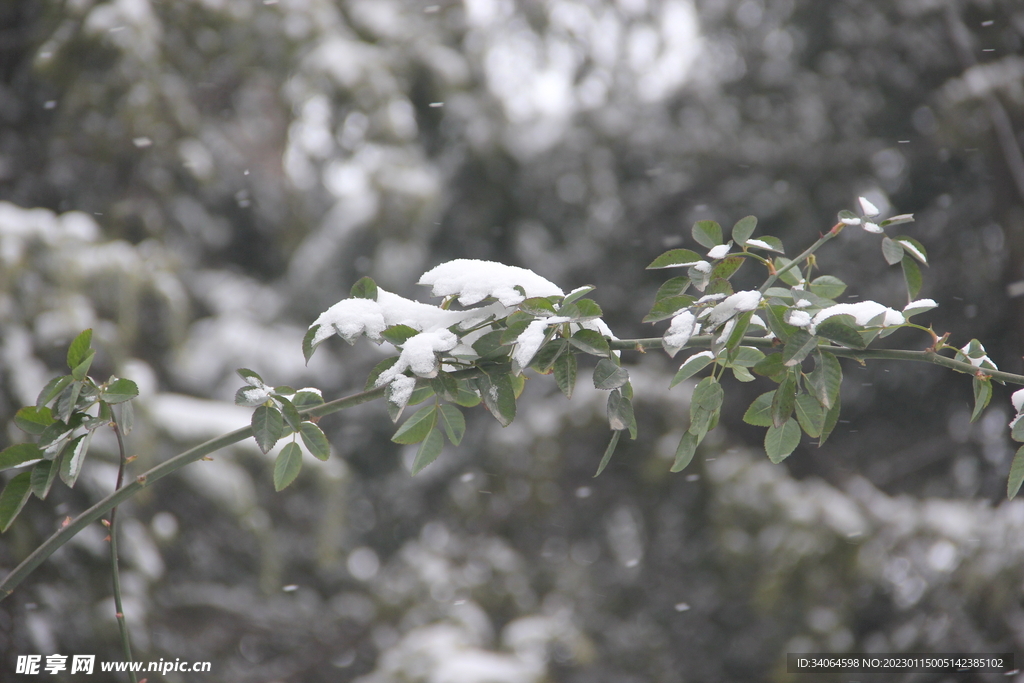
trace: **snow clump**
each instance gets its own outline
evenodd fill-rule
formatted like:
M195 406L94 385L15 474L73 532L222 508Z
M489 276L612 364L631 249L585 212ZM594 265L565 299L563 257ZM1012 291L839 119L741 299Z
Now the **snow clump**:
M857 325L864 326L883 315L880 326L885 327L901 325L906 322L903 314L871 300L854 303L841 303L821 310L813 317L813 327L819 325L825 320L836 315L849 315L853 317Z
M470 306L491 296L507 307L518 305L526 298L535 297L564 296L564 292L554 284L530 270L495 262L467 259L457 259L439 265L424 274L418 284L431 286L433 296L456 296L461 305ZM525 296L515 288L522 287Z

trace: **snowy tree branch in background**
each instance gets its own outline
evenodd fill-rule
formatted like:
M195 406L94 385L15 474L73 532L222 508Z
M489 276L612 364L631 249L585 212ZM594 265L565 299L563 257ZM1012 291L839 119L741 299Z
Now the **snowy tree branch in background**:
M796 449L803 432L823 445L837 424L841 408L842 358L928 362L973 376L976 421L992 398L992 381L1024 385L1024 376L999 371L977 339L958 349L932 330L909 320L937 306L931 299L916 299L921 287L920 264L928 265L926 248L910 236L885 236L886 228L914 220L910 214L879 220L879 209L861 197L859 213L840 211L839 222L796 258L788 260L781 240L771 236L752 237L758 221L750 215L736 223L727 242L719 223L698 221L691 235L707 254L676 248L654 259L648 269L686 269L660 286L645 322L670 321L662 337L619 340L602 320L602 308L588 296L595 288L587 285L568 292L531 271L498 263L460 259L438 265L419 280L443 301L433 306L386 292L365 276L353 286L349 297L329 308L310 327L301 345L307 362L319 345L335 334L351 344L362 336L397 351L371 370L363 392L325 403L318 389L269 385L253 370L239 369L244 385L236 394L236 404L254 408L251 425L192 448L143 473L67 523L0 582L0 599L7 596L30 572L78 532L156 480L229 445L253 436L264 454L289 435L275 462L273 481L279 491L294 481L302 467L303 449L322 461L329 457L328 439L316 423L320 417L383 397L392 422L398 422L408 406L421 406L396 429L393 442L419 446L411 469L415 475L439 456L446 440L457 446L467 430L463 410L481 404L505 427L514 420L527 369L551 376L568 399L573 395L578 373L577 354L596 356L592 384L608 392L607 417L613 434L596 471L606 468L624 431L637 438L629 373L621 364L620 353L663 348L672 358L684 349L705 349L685 358L669 385L673 386L706 373L692 390L689 427L677 447L672 472L686 468L707 433L718 425L724 398L723 376L728 370L738 382L749 382L764 376L778 386L756 398L742 417L747 423L767 428L763 445L771 462L780 463ZM45 498L56 473L71 487L81 470L92 429L112 421L111 404L121 403L120 423L126 434L131 422L130 401L138 392L133 382L114 378L101 386L86 375L93 356L89 330L73 342L67 358L73 374L51 380L34 406L20 410L14 422L40 442L14 445L0 453L0 468L32 467L10 480L0 497L0 528L7 529L32 493ZM908 302L900 311L876 302L837 303L847 286L833 275L817 274L816 251L846 228L857 226L882 237L880 250L888 264L902 267ZM920 350L868 349L874 341L909 327L929 334L929 347ZM765 279L758 289L735 291L730 280L749 261L765 268ZM1011 467L1006 494L1014 498L1024 480L1024 447L1020 447ZM1011 397L1018 416L1011 424L1012 438L1024 442L1024 388Z

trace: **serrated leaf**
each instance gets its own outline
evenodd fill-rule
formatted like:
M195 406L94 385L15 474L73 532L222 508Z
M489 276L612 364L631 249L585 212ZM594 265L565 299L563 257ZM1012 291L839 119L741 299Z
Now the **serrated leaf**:
M690 279L684 276L677 276L668 280L661 285L656 293L655 298L656 302L664 299L684 295L690 284Z
M818 345L818 341L816 337L805 330L797 328L785 345L782 353L783 365L787 367L795 366L801 363Z
M365 276L354 283L350 291L350 297L355 298L370 299L376 302L378 295L378 289L376 284L372 278Z
M974 376L973 381L974 407L970 421L975 422L981 415L991 400L993 391L990 379L981 379Z
M674 462L670 470L672 472L679 472L686 468L692 460L699 443L697 436L688 431L682 436L675 452Z
M773 426L780 427L789 419L793 412L795 406L796 388L797 390L795 372L788 372L775 393L771 407L771 417Z
M396 346L401 346L409 339L420 334L420 331L408 325L400 324L390 326L381 332L381 336L387 341Z
M1012 461L1007 484L1007 497L1011 500L1015 497L1024 481L1024 445L1017 450L1017 451Z
M322 395L314 391L300 390L292 398L292 402L296 409L301 411L305 409L321 405L325 402Z
M781 341L785 343L792 335L796 330L800 329L785 322L784 317L787 307L779 305L769 305L762 310L764 320L773 334Z
M834 429L838 422L841 410L841 396L837 393L832 405L828 410L825 416L822 432L817 446L821 447L826 441Z
M632 432L635 428L635 418L632 406L631 400L622 395L622 392L618 390L613 390L609 395L607 407L607 415L611 429L618 431L623 430L629 430Z
M889 265L894 265L900 262L904 255L904 249L900 244L887 237L883 237L881 247L884 258Z
M700 292L704 292L706 289L710 280L710 264L706 264L707 268L698 269L697 265L688 268L687 275L694 287Z
M69 369L73 370L82 364L90 354L91 350L92 328L83 331L73 340L69 347L67 355L67 362Z
M527 313L533 316L542 317L554 316L556 312L555 308L551 301L543 297L532 297L524 300L518 305L519 310Z
M45 499L48 494L57 475L59 467L58 463L48 460L43 460L35 464L31 471L31 490L39 499Z
M437 376L431 380L431 385L437 395L448 401L455 402L457 398L459 385L457 380L449 372L439 371Z
M60 477L68 487L73 487L81 471L93 432L89 432L70 441L63 449L60 462Z
M609 463L616 448L622 432L620 431L614 431L604 453L594 477L596 477L600 475Z
M305 334L302 341L302 350L305 362L308 366L308 363L315 350L319 344L314 345L313 341L318 331L321 326L318 324L312 324Z
M629 380L628 372L623 368L608 358L604 358L599 361L593 372L593 380L595 388L605 390L611 390L620 387Z
M745 346L739 346L731 351L728 357L730 365L750 368L761 362L766 356L761 350L753 347Z
M846 284L838 278L830 275L823 275L812 280L809 286L810 291L820 297L833 300L842 295L846 288Z
M68 375L52 378L40 393L36 402L36 406L40 408L47 405L60 395L73 380L73 376Z
M555 362L553 366L553 371L557 385L562 392L566 397L571 399L575 386L577 375L577 362L574 354L570 353L564 353Z
M826 408L831 407L839 394L842 381L842 370L839 361L832 353L825 351L820 351L815 354L816 369L807 376L808 383L820 403Z
M772 403L775 393L773 390L762 394L753 401L744 414L742 418L744 422L751 425L764 427L768 427L772 426L771 412Z
M729 281L723 278L712 278L707 285L704 291L706 295L717 294L723 294L730 295L734 293L734 289Z
M284 425L284 419L280 411L275 407L261 405L254 410L251 420L251 424L255 441L263 453L267 453L272 449L283 433Z
M423 384L422 382L418 382L408 401L408 405L416 405L434 396L435 394L433 388L430 384Z
M133 429L134 425L134 410L132 401L127 401L119 405L118 413L119 415L118 424L118 428L124 436L129 435Z
M927 265L927 252L924 246L919 241L904 235L892 238L903 247L904 251L922 264Z
M569 317L572 321L581 322L595 319L602 316L603 312L599 305L591 299L586 298L582 298L568 305L562 306L558 313L561 316Z
M459 445L466 431L466 424L465 419L461 411L454 406L448 404L440 405L439 420L449 441L455 446Z
M519 320L510 324L503 330L499 342L503 345L509 345L517 342L519 338L532 322L531 318L526 320Z
M689 266L703 260L699 254L691 250L685 249L674 249L662 254L648 265L646 269L658 269L672 267L680 267Z
M86 356L79 365L72 369L72 377L76 380L84 380L88 374L88 372L95 357L95 351L90 349Z
M471 408L480 404L481 399L473 384L472 380L459 380L459 387L457 396L455 401L459 406Z
M689 357L683 363L671 382L669 387L673 387L681 382L691 377L711 363L714 359L711 352L701 352Z
M493 360L502 357L508 356L510 350L509 347L502 346L501 339L503 332L502 330L494 330L483 335L473 342L472 347L481 360Z
M47 407L26 406L18 410L14 418L15 425L20 429L35 436L42 434L46 427L54 422L51 410Z
M279 492L294 482L302 468L302 463L301 450L295 442L290 442L284 446L275 461L273 477L275 490Z
M406 420L391 438L393 442L407 445L421 442L436 424L437 418L437 405L429 405L421 408Z
M0 452L0 470L21 466L25 464L44 457L41 449L35 443L20 443L8 447Z
M658 322L672 317L684 309L693 304L694 300L692 296L680 295L679 296L667 297L660 300L655 303L649 313L643 318L642 322L649 323Z
M780 253L784 253L784 246L780 239L776 237L768 235L765 235L753 240L748 239L746 247L765 249ZM756 243L763 243L764 246Z
M741 247L745 246L747 240L749 239L757 225L757 218L754 216L746 216L738 221L734 226L731 235L733 240Z
M905 255L901 261L902 268L907 288L909 300L916 300L923 283L920 269L914 258L909 255Z
M368 391L376 387L376 383L381 374L392 367L397 362L399 358L398 356L394 356L385 359L376 364L369 374L363 390Z
M534 356L529 366L544 374L548 374L552 372L554 363L568 350L569 342L563 339L555 339L543 345Z
M691 398L690 408L691 420L688 432L696 435L698 443L703 440L706 433L712 429L717 423L724 395L721 384L711 377L706 377L697 385Z
M245 368L237 368L236 372L246 383L252 386L257 386L260 384L264 384L264 381L260 375L251 369Z
M800 427L795 419L790 418L780 427L773 426L768 429L765 438L765 450L772 463L777 464L781 462L790 455L800 443L801 433Z
M772 353L766 355L764 359L755 364L751 369L756 374L767 377L774 377L786 371L786 367L784 364L782 353Z
M330 453L330 445L326 436L319 426L311 422L305 421L299 425L299 434L306 449L315 457L320 460L325 461L329 459Z
M859 332L854 328L838 319L839 316L833 316L823 321L816 326L815 334L848 347L856 349L863 349L867 346Z
M27 471L12 478L6 485L0 496L0 532L5 532L11 525L26 503L31 493L31 472Z
M736 319L736 322L725 343L725 348L729 353L730 357L742 342L749 326L754 313L753 311L748 311L740 314Z
M796 286L800 284L800 273L798 268L795 267L780 273L779 277L783 282L791 286ZM781 271L792 262L790 259L780 256L775 258L774 265L777 271Z
M427 435L420 445L413 463L412 470L413 475L417 474L430 464L435 461L443 449L443 437L440 429L435 426Z
M796 399L795 410L797 419L799 424L810 437L815 438L820 437L823 428L826 411L816 398L808 394L799 394Z
M1024 419L1015 419L1012 423L1011 434L1011 438L1015 441L1020 442L1024 442Z
M572 335L568 340L571 345L590 355L605 356L610 352L610 347L608 341L603 335L596 331L587 329L581 329Z
M107 387L101 391L101 399L107 403L114 404L121 403L136 398L139 393L138 385L130 379L120 378L107 385Z
M701 245L709 249L714 247L723 243L723 235L721 227L718 223L712 220L702 220L695 223L691 231L693 238Z
M743 266L747 259L742 257L734 256L723 259L716 263L711 272L710 277L712 281L719 279L728 280Z

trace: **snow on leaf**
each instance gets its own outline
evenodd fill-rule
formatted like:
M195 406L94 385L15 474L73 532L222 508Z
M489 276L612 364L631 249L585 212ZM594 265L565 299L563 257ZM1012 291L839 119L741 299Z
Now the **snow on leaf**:
M1024 412L1024 388L1016 391L1012 394L1011 399L1013 405L1015 409L1018 414Z
M904 307L903 312L904 316L908 317L936 308L938 305L933 299L921 299L910 302Z
M859 201L863 214L867 217L871 217L878 216L880 212L876 206L864 197L859 197Z
M788 318L786 322L791 325L798 327L805 328L811 325L812 320L810 314L805 311L798 310L794 310L789 313Z
M729 253L730 245L726 244L722 244L716 246L709 250L707 256L712 259L722 259Z
M458 344L458 338L450 331L446 329L420 333L405 341L397 362L381 374L377 381L378 386L388 383L409 368L418 376L431 378L436 376L439 368L439 364L436 353L450 351Z
M684 311L673 317L670 325L663 338L663 345L670 357L674 357L676 353L686 345L693 334L696 324L695 317L691 311Z
M865 221L862 225L863 229L868 232L871 233L879 234L884 232L881 227L874 223L869 221Z
M512 356L513 360L522 368L526 368L530 363L543 343L550 319L540 319L532 321L518 338Z
M713 325L719 324L727 320L734 315L738 313L750 311L756 309L761 300L761 293L755 290L737 292L729 296L724 300L712 309L709 319L708 324Z
M906 319L901 313L876 302L868 300L863 302L837 304L819 311L814 317L813 322L815 327L825 320L836 315L851 315L858 325L864 326L869 324L874 319L883 314L884 316L881 326L885 327L904 324Z
M921 252L916 245L908 240L897 238L895 241L899 243L903 248L905 250L909 252L920 262L927 264L927 258L925 254Z
M420 279L419 284L431 286L433 296L456 296L460 304L468 306L478 303L489 297L495 298L505 306L513 306L530 297L564 296L564 292L554 284L530 270L494 262L469 259L457 259L439 265L427 272ZM523 292L516 290L517 285Z
M854 226L862 224L862 219L858 217L844 217L839 220L845 225L849 225Z

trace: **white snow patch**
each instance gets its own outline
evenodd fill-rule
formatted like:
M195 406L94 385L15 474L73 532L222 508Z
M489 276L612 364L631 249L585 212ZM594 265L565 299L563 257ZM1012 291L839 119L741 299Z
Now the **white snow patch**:
M696 326L696 319L692 312L688 311L683 311L672 318L670 326L664 335L663 342L670 356L674 356L676 352L685 346L693 334Z
M531 322L517 340L516 347L512 354L513 360L522 368L526 368L543 343L551 319L539 319Z
M795 306L798 308L806 308L811 306L813 304L808 300L804 299L800 299L796 301Z
M1012 394L1011 399L1013 405L1018 414L1019 413L1024 412L1024 389L1020 389Z
M812 320L810 315L805 311L795 310L790 312L788 320L788 324L798 327L805 328L811 325Z
M438 331L424 332L409 338L403 345L398 361L379 376L376 385L380 386L389 382L401 374L407 369L411 369L418 376L431 378L437 375L439 363L435 353L449 351L455 348L458 342L457 336L445 328Z
M699 304L714 301L720 301L726 298L728 295L724 293L718 293L714 294L709 294L701 297L696 303Z
M698 272L705 274L711 273L712 268L711 264L704 260L700 260L693 264L692 268Z
M350 343L364 333L372 340L379 341L381 332L387 327L379 304L371 299L352 298L341 300L319 316L313 325L320 325L312 341L312 345L315 346L335 333Z
M715 307L712 311L709 318L709 324L716 325L721 323L738 313L750 311L756 309L761 300L761 293L755 290L737 292L729 296Z
M878 316L885 314L880 327L885 327L903 324L906 320L901 313L876 302L868 300L863 302L837 304L820 311L814 316L813 323L815 327L828 318L837 315L851 315L858 325L865 326Z
M563 291L554 284L530 270L495 262L467 259L458 259L437 265L421 277L419 284L431 286L433 296L457 296L459 303L466 306L474 304L492 296L506 306L515 306L530 297L564 296ZM516 285L523 288L526 296L515 290Z
M908 241L904 240L896 240L905 250L911 252L916 258L922 262L928 262L925 256L918 248Z
M415 388L416 382L415 378L404 375L397 375L391 382L391 388L389 397L389 401L394 404L403 408L408 402ZM377 387L382 384L378 378Z
M884 232L882 228L876 224L869 221L865 221L862 226L864 230L870 233L880 234Z
M729 248L730 248L728 244L724 244L722 245L718 245L709 250L707 256L712 259L721 259L725 257L729 252Z
M923 299L910 302L903 310L904 314L908 316L914 314L937 308L938 304L933 299Z
M775 249L771 245L763 241L756 239L748 239L746 242L746 246L751 247L755 247L771 250Z
M859 217L855 217L853 218L841 218L840 221L845 225L849 225L853 226L860 225L862 221Z
M978 347L983 355L977 358L969 356L970 343L962 347L961 351L970 363L975 367L982 367L983 363L988 363L992 369L997 369L996 364L987 355L983 346L979 342Z
M873 217L879 215L880 211L874 204L864 197L859 197L859 201L863 214L867 217Z

